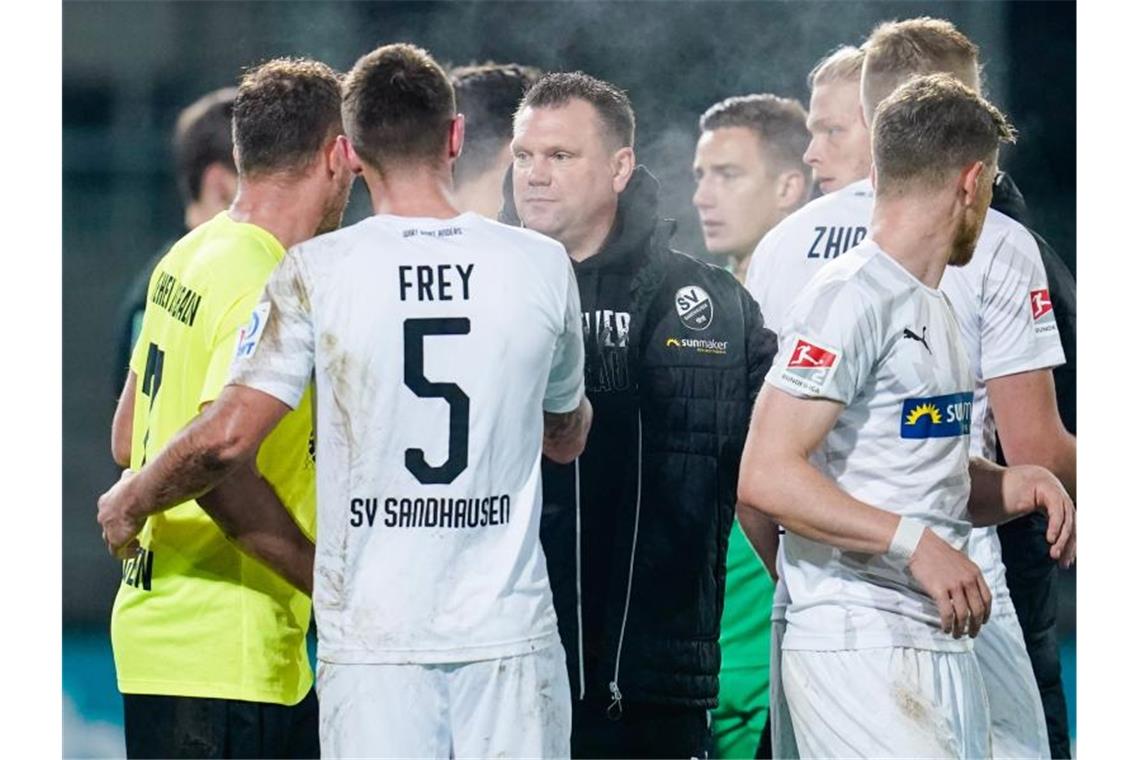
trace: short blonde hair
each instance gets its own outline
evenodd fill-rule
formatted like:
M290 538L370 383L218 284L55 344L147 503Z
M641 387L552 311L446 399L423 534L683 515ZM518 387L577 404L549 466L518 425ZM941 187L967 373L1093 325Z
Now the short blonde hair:
M864 58L864 52L858 48L850 45L842 45L817 62L808 75L807 80L808 88L813 89L819 85L840 81L859 84Z
M878 104L911 77L946 72L969 86L978 87L978 47L948 21L929 17L920 17L901 21L889 21L879 24L872 32L862 46L865 56L862 68L861 94L865 113L869 121Z
M878 193L888 194L920 187L937 187L947 176L979 161L991 164L1001 143L1015 142L1016 132L1004 114L975 91L948 74L940 73L911 79L882 101L876 110L872 130L872 144Z

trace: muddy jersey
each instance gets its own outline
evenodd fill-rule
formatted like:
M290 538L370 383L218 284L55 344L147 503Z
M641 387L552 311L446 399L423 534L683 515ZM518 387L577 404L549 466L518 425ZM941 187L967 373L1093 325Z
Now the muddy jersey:
M783 326L780 352L766 379L777 388L800 398L833 400L844 406L834 426L812 456L812 463L849 495L878 508L915 519L956 548L965 548L971 529L967 508L970 486L968 466L973 383L955 316L943 292L923 284L869 239L838 260L825 265L793 302ZM790 595L783 648L820 650L898 647L952 651L969 649L969 638L956 640L941 631L938 608L901 562L885 555L856 554L788 532L783 537L779 571Z
M539 534L543 412L565 413L577 409L583 394L583 346L578 292L568 256L560 243L468 213L449 219L377 216L291 249L260 302L264 328L246 338L233 365L232 381L270 394L292 406L315 371L317 407L317 542L314 602L320 633L318 658L341 663L446 663L505 657L540 649L557 641L556 621Z
M949 298L959 322L975 382L974 422L971 437L971 455L996 458L996 428L985 385L988 380L1020 372L1054 367L1066 362L1048 292L1045 270L1037 243L1026 228L1001 212L989 208L972 260L964 267L947 267L939 287ZM846 252L849 240L861 240L870 224L874 194L870 180L862 180L818 199L781 222L758 245L746 282L768 324L780 326L791 300L824 263ZM969 541L968 553L983 571L999 611L1012 612L996 528L977 528ZM787 598L782 584L778 587L772 618L781 619Z

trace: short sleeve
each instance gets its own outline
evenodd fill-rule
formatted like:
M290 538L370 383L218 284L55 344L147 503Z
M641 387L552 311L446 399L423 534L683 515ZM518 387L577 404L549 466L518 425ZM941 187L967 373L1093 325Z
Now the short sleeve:
M554 354L543 402L544 411L555 413L571 412L577 408L584 394L584 350L579 292L570 259L566 257L566 282L565 303L562 319L562 331L556 340Z
M269 280L260 301L253 309L248 322L238 334L233 348L229 382L253 388L273 396L294 409L298 406L311 377L314 363L314 344L310 292L301 257L296 249L291 249Z
M241 332L249 328L251 321L251 315L258 303L261 293L255 289L240 296L224 313L215 330L216 338L212 347L198 402L200 406L214 401L227 383L235 346Z
M999 245L983 283L980 320L980 367L983 380L1031 370L1055 367L1066 363L1039 248L1030 233L1018 224Z
M793 302L780 336L780 350L765 380L793 395L802 398L824 398L850 405L870 378L879 353L877 320L868 298L851 281L832 281L819 285L809 285Z

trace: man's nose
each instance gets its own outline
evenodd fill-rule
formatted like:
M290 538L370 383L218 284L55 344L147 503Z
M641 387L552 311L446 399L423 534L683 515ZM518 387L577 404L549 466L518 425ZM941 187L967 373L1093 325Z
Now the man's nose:
M709 184L707 179L703 178L697 181L696 188L692 200L695 207L699 209L707 209L713 205L713 194L709 188Z
M550 184L551 178L550 163L544 158L536 157L532 162L527 178L528 184L534 186L545 186Z
M804 163L814 167L815 165L819 163L820 158L819 156L818 137L813 136L803 156Z

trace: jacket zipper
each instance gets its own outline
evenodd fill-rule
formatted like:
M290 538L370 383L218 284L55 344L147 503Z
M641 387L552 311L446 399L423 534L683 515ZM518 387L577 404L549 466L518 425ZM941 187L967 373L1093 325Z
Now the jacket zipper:
M609 690L613 700L607 709L607 716L613 720L619 720L622 714L622 697L619 686L620 661L631 598L633 575L640 515L642 480L642 423L640 407L638 413L637 481L635 516L629 570L627 582L627 590L616 655L613 679L609 684Z
M585 699L585 687L584 648L582 591L581 570L581 519L579 458L574 460L575 488L576 524L576 574L578 651L579 681L580 685L579 696L580 701Z

